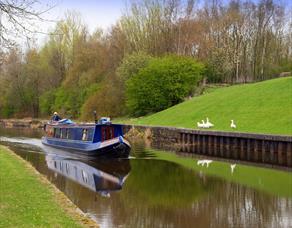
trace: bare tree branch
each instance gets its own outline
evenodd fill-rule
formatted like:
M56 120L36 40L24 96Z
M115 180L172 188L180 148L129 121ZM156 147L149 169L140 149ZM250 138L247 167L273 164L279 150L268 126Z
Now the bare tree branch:
M48 34L38 30L36 24L36 23L41 22L50 22L42 16L57 5L47 5L43 6L39 0L0 0L0 48L10 48L15 45L17 38L24 37L30 39L33 34Z

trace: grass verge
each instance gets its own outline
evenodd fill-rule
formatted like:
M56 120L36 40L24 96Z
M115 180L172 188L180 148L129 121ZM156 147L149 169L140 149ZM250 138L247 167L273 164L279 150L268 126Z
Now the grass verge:
M83 214L67 197L48 181L45 177L40 174L31 166L7 148L0 146L0 227L98 227L97 224Z

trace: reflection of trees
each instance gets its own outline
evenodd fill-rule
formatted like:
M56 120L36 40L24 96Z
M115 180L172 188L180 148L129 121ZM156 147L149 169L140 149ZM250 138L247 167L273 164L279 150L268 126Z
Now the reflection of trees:
M129 205L140 203L147 207L156 207L158 206L167 208L178 207L185 207L190 205L204 194L212 189L207 185L203 185L201 181L197 178L192 171L186 170L179 166L178 165L163 161L145 160L136 161L134 159L131 163L132 170L133 170L125 185L126 187L122 193L127 196L136 195L135 199L126 197L128 206Z

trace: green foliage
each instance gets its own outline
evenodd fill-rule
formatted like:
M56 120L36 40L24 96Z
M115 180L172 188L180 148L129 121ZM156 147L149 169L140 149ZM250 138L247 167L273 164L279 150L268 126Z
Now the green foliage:
M122 64L118 67L117 71L117 75L124 81L125 81L131 78L138 73L140 69L145 68L148 64L152 57L149 55L143 52L139 52L127 56L124 58Z
M42 115L46 116L53 113L54 112L53 108L55 100L55 97L56 89L54 89L49 91L48 91L42 94L40 98L40 110Z
M187 101L163 111L149 116L131 121L135 124L154 125L193 128L197 128L197 122L208 117L215 126L211 130L216 130L231 131L230 124L230 120L233 119L237 126L236 131L245 132L292 135L292 107L291 103L292 77L285 77L252 84L231 86L229 87L219 88L214 91Z
M1 114L0 112L1 117L8 118L12 116L15 112L14 108L12 106L4 105L1 107Z
M202 64L195 61L192 58L172 55L160 58L154 58L150 60L148 65L140 70L137 74L126 82L126 105L131 115L137 116L144 115L148 113L155 112L162 110L179 103L187 96L191 94L196 86L198 81L202 78L202 73L204 68Z

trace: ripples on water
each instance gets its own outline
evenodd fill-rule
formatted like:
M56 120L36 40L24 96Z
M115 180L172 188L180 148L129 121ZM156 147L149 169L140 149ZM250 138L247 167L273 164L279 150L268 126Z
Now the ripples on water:
M41 132L28 130L7 130L1 129L0 134L1 143L8 146L19 155L28 161L62 191L83 211L96 220L101 227L292 227L292 173L238 165L232 174L228 164L216 162L211 163L209 168L198 166L194 158L176 158L172 152L164 152L145 147L143 143L132 143L131 159L112 160L90 159L84 159L84 157L74 157L69 153L43 146L40 141Z

